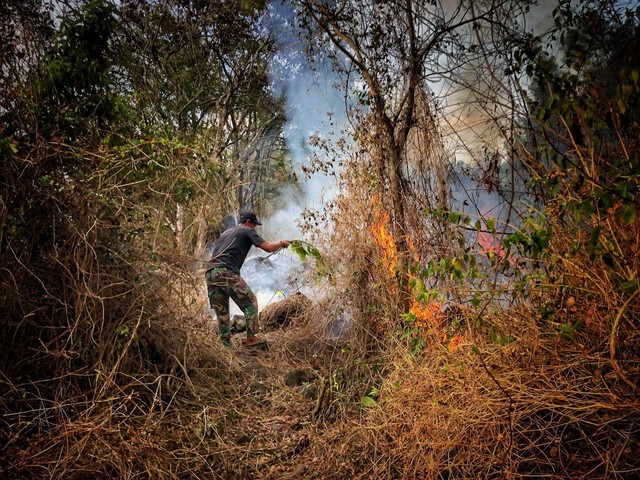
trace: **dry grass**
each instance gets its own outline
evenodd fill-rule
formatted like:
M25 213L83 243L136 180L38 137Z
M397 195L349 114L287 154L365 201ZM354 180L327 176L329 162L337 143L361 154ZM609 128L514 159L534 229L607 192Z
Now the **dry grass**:
M309 447L315 429L312 415L316 400L303 397L299 388L285 385L286 374L295 367L313 373L317 381L328 374L326 358L335 352L335 344L327 343L322 323L312 321L316 311L297 316L288 330L265 333L272 343L269 351L246 351L241 345L242 334L237 336L231 349L224 348L211 330L213 326L203 317L195 314L181 323L176 321L176 311L189 312L186 294L174 303L166 296L162 319L157 319L147 330L138 325L139 340L128 345L131 355L124 355L116 370L102 373L100 385L71 399L48 404L44 395L40 397L42 408L38 411L27 411L17 402L12 412L4 411L2 420L8 428L0 471L7 478L193 478L279 478L279 474L295 467L295 458ZM188 275L164 272L156 279L163 285L177 291L195 286ZM141 368L139 355L153 351L154 370ZM26 388L30 385L16 385L16 390Z
M266 331L272 347L266 352L245 352L236 337L233 349L223 349L204 313L203 277L187 272L185 259L166 255L149 270L150 256L142 250L111 266L92 250L99 242L90 229L68 233L71 239L43 264L33 261L28 268L6 252L2 286L4 344L0 404L3 444L0 475L9 478L263 478L362 479L541 478L629 479L639 475L640 408L635 387L640 380L638 352L638 296L620 293L615 279L601 264L563 255L568 232L558 230L549 251L557 255L564 275L555 285L532 285L527 298L501 306L486 300L476 309L454 299L467 298L474 285L445 282L436 285L458 317L443 316L439 322L407 337L406 304L390 267L393 249L383 250L368 224L352 220L371 217L384 201L362 188L360 170L345 180L354 195L338 198L335 233L324 250L331 273L310 307L297 312L286 330ZM416 197L409 228L412 251L421 262L459 254L447 241L450 230L428 231ZM637 223L623 230L612 224L605 233L632 247L620 250L624 268L636 269ZM330 324L338 318L350 319L350 335L346 344L329 336ZM284 378L295 368L312 375L305 385L287 386ZM456 335L459 343L449 352L446 340ZM544 316L538 306L548 305L553 315ZM491 287L491 271L479 284ZM422 339L422 348L415 349L411 339ZM316 393L304 396L311 383ZM346 251L330 245L348 245Z
M464 343L454 353L434 344L417 357L412 356L401 346L388 357L393 363L392 371L381 386L377 406L365 409L359 417L352 415L342 427L333 429L337 439L330 447L329 460L319 462L318 470L333 472L328 476L317 475L312 478L404 478L408 479L481 478L634 478L640 473L640 463L636 455L640 434L640 405L602 355L585 353L576 343L559 336L546 336L530 333L519 342L503 347L488 343L480 346L480 356Z
M349 352L340 357L341 366L332 370L331 410L318 421L322 428L298 463L305 466L305 478L471 479L494 478L630 479L639 476L640 408L637 386L640 381L638 295L620 291L619 284L637 269L638 221L631 225L622 225L603 217L603 232L617 249L619 264L613 269L580 253L568 255L569 244L590 232L570 223L556 223L544 262L525 261L533 274L524 293L504 279L497 283L499 262L487 262L488 269L476 283L441 281L437 286L459 318L439 318L437 325L425 329L424 348L412 356L413 343L397 339L405 326L395 278L389 276L389 255L365 224L349 221L354 218L372 218L370 196L357 181L358 171L345 178L346 190L352 194L337 202L336 230L332 243L351 247L330 259L337 273L333 286L337 303L354 312ZM421 223L415 233L415 250L439 258L458 255L442 237L418 230L429 226ZM477 309L466 303L455 305L454 298L469 298L475 287L486 292ZM365 407L361 400L374 387L379 391L375 406ZM460 335L458 346L449 351L445 340ZM546 259L556 257L556 264L550 265Z
M355 330L352 343L336 344L327 340L327 322L341 310L335 299L318 305L297 318L288 329L266 332L272 348L256 354L240 349L240 335L231 351L222 348L205 319L196 315L187 324L180 324L166 311L166 320L157 322L141 339L154 339L159 372L117 373L102 396L75 405L71 416L68 403L44 404L40 411L4 413L2 421L11 426L1 468L7 478L196 478L407 478L632 478L640 469L635 453L640 435L638 402L608 362L606 351L584 350L583 344L543 328L531 310L505 312L490 319L496 326L518 333L515 341L503 346L491 341L481 329L461 327L465 336L455 351L450 352L438 341L427 338L427 348L414 357L401 342L376 354L358 347ZM305 399L299 387L287 387L283 379L294 367L312 372L318 396ZM364 408L361 399L373 384L378 388L377 406ZM177 292L191 281L173 274ZM25 426L39 418L39 428ZM472 352L472 342L482 354ZM472 316L462 325L472 325Z

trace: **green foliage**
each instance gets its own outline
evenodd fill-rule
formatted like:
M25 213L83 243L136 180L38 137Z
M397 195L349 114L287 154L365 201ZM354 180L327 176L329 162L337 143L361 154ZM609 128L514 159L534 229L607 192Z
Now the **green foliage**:
M36 86L38 93L37 106L38 122L46 135L62 135L72 141L82 135L101 136L100 130L105 128L123 113L123 104L119 102L113 88L112 60L110 46L116 24L115 7L112 3L101 0L90 1L80 10L72 12L62 20L59 31L55 35L53 44L40 71Z
M301 240L292 240L290 243L290 247L293 252L297 254L302 261L305 261L308 257L312 258L315 263L319 276L323 277L329 275L330 273L328 266L319 249L308 242Z
M377 406L377 401L371 396L367 395L362 397L362 405L365 407L371 408Z
M575 335L580 326L580 323L572 324L570 321L563 323L556 326L557 331L561 334L563 338L572 341L576 341Z
M580 199L577 212L586 207L586 215L595 209L607 210L617 202L623 202L627 208L620 214L629 219L634 217L637 208L638 178L640 170L637 153L631 154L640 118L640 88L637 81L639 53L635 47L638 35L639 13L630 11L618 18L606 4L599 12L586 2L579 2L577 7L569 2L562 2L554 12L557 29L556 36L564 45L563 64L557 65L540 46L523 48L516 57L529 67L527 71L544 93L534 104L538 118L550 122L560 136L568 129L570 145L563 145L553 130L546 130L550 135L549 142L543 146L544 153L565 176L555 176L547 183L556 193L560 191L559 178L565 178L562 189L580 191L582 185L593 185L588 197ZM596 151L595 161L606 161L606 166L600 163L595 170L588 168L581 155L588 155L591 150Z
M424 333L425 333L423 328L416 325L416 316L412 313L403 314L404 325L399 335L399 339L406 342L409 351L412 356L417 356L424 351L427 345L423 337Z
M354 346L347 342L340 351L344 361L332 373L330 379L330 386L332 391L339 399L357 403L366 408L371 408L377 406L380 392L378 386L386 364L383 358L364 358L356 354Z
M505 248L509 249L514 246L522 257L537 260L544 258L550 243L553 233L549 228L540 227L531 231L525 230L508 234L505 235L502 242Z
M626 293L631 294L635 293L639 288L640 290L640 281L637 279L631 279L624 282L620 285L620 289Z
M0 153L2 156L6 156L18 153L18 143L10 138L4 138L0 138Z
M289 182L287 154L282 141L283 101L271 95L267 70L276 45L253 28L266 2L139 2L99 0L74 2L54 11L55 2L6 2L0 10L0 60L2 64L0 94L0 155L4 164L0 189L0 257L3 306L0 319L2 361L15 385L44 380L47 386L28 393L14 407L19 411L32 411L34 397L52 405L69 390L94 400L124 379L126 385L141 372L153 375L164 370L164 347L149 332L160 309L170 316L169 282L158 281L170 269L180 270L190 258L200 227L210 211L238 203L230 184L254 185L265 175L266 190L256 189L255 205L275 195L280 185ZM102 392L85 390L96 383L95 372L112 372L110 383ZM54 28L52 15L60 16Z
M529 106L538 122L537 130L531 133L531 144L537 145L526 162L533 171L529 188L538 188L546 208L536 216L530 216L520 229L504 236L503 244L507 250L514 249L523 257L546 262L549 270L561 259L571 257L581 266L579 259L586 256L593 265L599 265L616 284L613 288L627 292L634 287L637 253L633 246L640 205L640 85L640 55L637 46L640 35L640 9L627 9L609 2L561 1L553 13L555 26L546 37L528 37L517 45L509 72L515 74L524 73L533 85L534 94ZM550 55L546 42L559 44L561 55Z
M120 14L128 29L116 46L119 52L118 62L126 72L135 91L130 101L142 120L143 129L155 137L177 139L193 147L197 144L215 164L223 168L229 184L235 184L230 202L234 206L265 205L277 198L283 185L294 183L282 134L285 119L283 98L276 98L269 84L269 68L276 51L275 42L257 24L266 7L266 2L237 0L184 3L176 0L165 2L126 2Z
M489 326L487 333L488 336L491 341L501 346L504 346L514 342L515 338L510 335L502 333L497 327L493 326Z

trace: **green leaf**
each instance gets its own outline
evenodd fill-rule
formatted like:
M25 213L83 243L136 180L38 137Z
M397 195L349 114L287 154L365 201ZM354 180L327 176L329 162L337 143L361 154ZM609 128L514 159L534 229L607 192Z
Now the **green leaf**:
M362 398L362 402L363 406L368 407L373 407L377 406L377 403L375 399L369 396L365 396Z
M302 261L305 261L309 255L314 259L320 276L328 275L328 269L320 250L309 243L301 240L292 240L290 243L291 250L299 256Z
M630 224L634 222L637 216L637 211L633 205L626 205L616 212L616 216L617 216L622 220L628 224Z
M495 233L495 228L496 220L492 218L485 219L487 227L490 232Z
M574 212L574 220L578 223L580 223L582 219L582 210L579 208L577 208Z
M449 221L453 223L457 224L460 222L461 218L461 214L457 212L450 212L449 215Z
M290 246L291 250L299 256L303 262L306 258L308 253L301 241L297 240L294 240L290 242Z
M412 335L418 331L415 329L407 329L400 337L401 340L405 340Z
M498 339L498 337L494 327L492 326L491 326L488 331L488 335L489 337L492 341L497 343Z
M631 279L621 284L619 288L627 293L631 294L638 290L640 287L640 283L638 279Z
M562 332L562 333L571 334L576 331L576 326L572 325L569 323L563 323L558 326L558 330Z
M116 330L116 334L121 335L128 335L130 331L130 326L126 324L122 325L120 325Z

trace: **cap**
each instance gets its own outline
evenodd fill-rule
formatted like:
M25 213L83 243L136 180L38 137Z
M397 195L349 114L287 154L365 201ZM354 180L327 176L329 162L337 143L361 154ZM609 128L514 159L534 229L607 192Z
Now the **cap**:
M249 220L256 224L257 225L262 225L262 222L258 220L258 219L256 215L253 211L241 211L240 214L240 223L244 223L245 221Z

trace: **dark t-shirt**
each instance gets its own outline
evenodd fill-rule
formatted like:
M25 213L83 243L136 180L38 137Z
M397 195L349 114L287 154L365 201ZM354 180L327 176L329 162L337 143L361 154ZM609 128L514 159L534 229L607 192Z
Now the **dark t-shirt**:
M249 251L252 245L257 247L265 241L254 229L241 225L225 230L215 243L212 255L210 269L220 267L225 268L237 274L240 274L240 270Z

